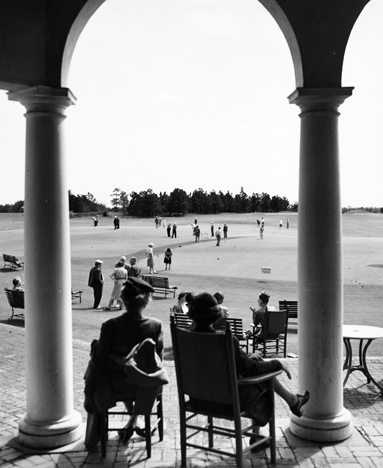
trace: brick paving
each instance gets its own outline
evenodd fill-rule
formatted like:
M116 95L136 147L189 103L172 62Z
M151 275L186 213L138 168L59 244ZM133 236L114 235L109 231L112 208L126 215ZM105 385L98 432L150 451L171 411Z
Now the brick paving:
M0 386L1 396L0 419L0 467L5 468L53 467L72 468L82 467L123 468L133 467L146 468L180 468L179 428L177 394L174 365L173 360L165 360L171 383L164 387L163 397L165 420L165 434L162 443L154 434L151 460L146 458L145 443L141 438L134 437L126 444L119 441L117 435L112 434L107 446L107 457L102 459L99 446L91 452L86 451L82 440L69 447L46 453L23 449L17 443L18 422L26 411L26 394L24 378L24 329L0 324L1 357L0 362ZM370 468L383 467L383 399L374 385L366 383L365 377L359 372L353 372L344 390L344 406L352 413L353 434L348 440L334 444L322 444L305 441L297 438L289 432L289 411L284 402L276 396L277 461L275 466L286 468L298 467L305 468ZM82 407L83 399L83 374L89 358L89 342L74 340L73 345L74 369L74 408L82 414L84 422L86 414ZM188 449L187 468L219 467L223 468L236 466L234 459ZM245 454L244 468L266 468L270 466L267 450L256 454ZM383 357L368 359L370 372L379 382L383 367ZM297 359L288 359L293 376L292 381L282 377L283 383L294 392L297 384Z

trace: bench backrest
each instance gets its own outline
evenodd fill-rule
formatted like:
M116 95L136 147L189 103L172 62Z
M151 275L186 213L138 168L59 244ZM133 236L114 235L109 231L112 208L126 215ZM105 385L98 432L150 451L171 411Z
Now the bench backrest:
M279 310L282 310L287 309L289 318L297 318L298 314L298 301L292 301L282 300L284 301L279 301Z
M24 309L25 305L25 295L24 291L5 288L4 287L9 304L12 308L17 308Z
M7 254L3 254L3 258L5 262L16 263L18 261L16 257L16 256L9 255Z
M156 288L160 288L169 289L169 279L166 277L150 275L142 275L142 279L150 284L152 287Z

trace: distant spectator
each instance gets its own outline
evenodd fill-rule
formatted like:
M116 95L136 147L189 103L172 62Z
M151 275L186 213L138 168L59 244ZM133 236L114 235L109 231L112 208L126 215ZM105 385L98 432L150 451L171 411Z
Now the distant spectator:
M228 228L227 224L225 223L223 227L224 238L227 238Z
M171 270L172 257L173 253L171 248L168 247L165 251L164 256L165 270Z
M114 220L114 228L115 230L120 228L120 221L117 215L116 217L115 215Z
M214 237L214 224L215 223L211 222L211 236Z
M95 265L90 271L89 275L88 286L93 288L94 294L94 303L93 308L96 309L102 308L99 305L101 301L103 289L104 278L102 272L102 266L103 262L100 260L96 260Z
M122 261L120 261L110 276L110 277L114 282L114 286L111 295L109 303L105 310L110 310L116 300L118 309L122 309L122 302L120 298L121 292L124 284L128 277L128 273L125 267L125 263Z
M171 235L171 223L168 223L167 228L167 235L170 239Z
M140 278L141 274L141 267L136 263L136 259L135 257L131 257L129 261L128 274L128 278L133 277Z
M173 238L177 238L177 225L178 224L174 223L173 222L172 235L171 237Z
M289 229L289 219L287 219L286 224L287 229Z
M98 226L98 222L99 220L97 215L96 215L92 217L94 224L94 226Z
M195 238L195 242L199 242L200 238L200 229L198 225L196 225L194 229L194 233L193 231Z
M147 246L149 247L146 249L147 262L147 266L149 269L149 274L155 274L156 272L154 268L155 267L154 260L154 256L153 249L154 245L155 244L151 243Z
M279 228L282 228L283 226L283 222L281 219L279 222Z
M221 227L218 227L218 228L215 234L217 241L216 246L220 246L221 236Z

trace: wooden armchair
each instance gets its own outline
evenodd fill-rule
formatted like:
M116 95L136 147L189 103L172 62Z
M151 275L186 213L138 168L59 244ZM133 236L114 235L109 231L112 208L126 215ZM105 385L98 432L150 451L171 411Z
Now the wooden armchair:
M25 318L24 313L20 312L21 313L15 313L15 309L23 309L24 311L25 305L25 293L23 290L13 289L4 288L5 292L8 302L12 309L12 315L7 320L11 320L15 317L23 319Z
M197 333L176 326L175 319L171 316L171 331L178 389L180 416L181 466L186 467L187 447L192 447L219 454L234 457L238 468L243 468L243 454L266 441L271 441L271 463L275 463L276 451L274 400L273 380L281 371L271 373L259 376L242 379L237 378L232 336L230 326L227 322L225 333ZM257 440L246 447L243 446L243 436L252 436L252 430L255 426L248 415L240 410L238 385L250 385L261 381L266 382L273 409L269 425L270 434ZM216 436L235 438L235 450L230 451L226 442L222 449L214 446ZM200 436L194 437L201 432L208 434L208 445L202 445ZM216 419L223 419L232 421L233 425L217 425ZM214 411L215 404L224 404L226 411ZM195 400L206 402L204 409L196 408Z

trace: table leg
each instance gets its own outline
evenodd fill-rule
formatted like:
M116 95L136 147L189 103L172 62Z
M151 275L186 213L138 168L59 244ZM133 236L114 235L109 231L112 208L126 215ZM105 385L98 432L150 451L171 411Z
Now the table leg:
M383 387L376 382L369 372L366 359L367 351L368 348L373 340L369 339L366 344L363 350L362 355L362 364L364 371L364 373L367 378L367 383L373 382L379 389L383 396Z
M352 349L350 341L350 339L346 338L343 339L346 350L346 354L345 361L343 367L344 371L346 368L347 370L346 376L343 382L343 386L345 386L350 374L352 371Z

